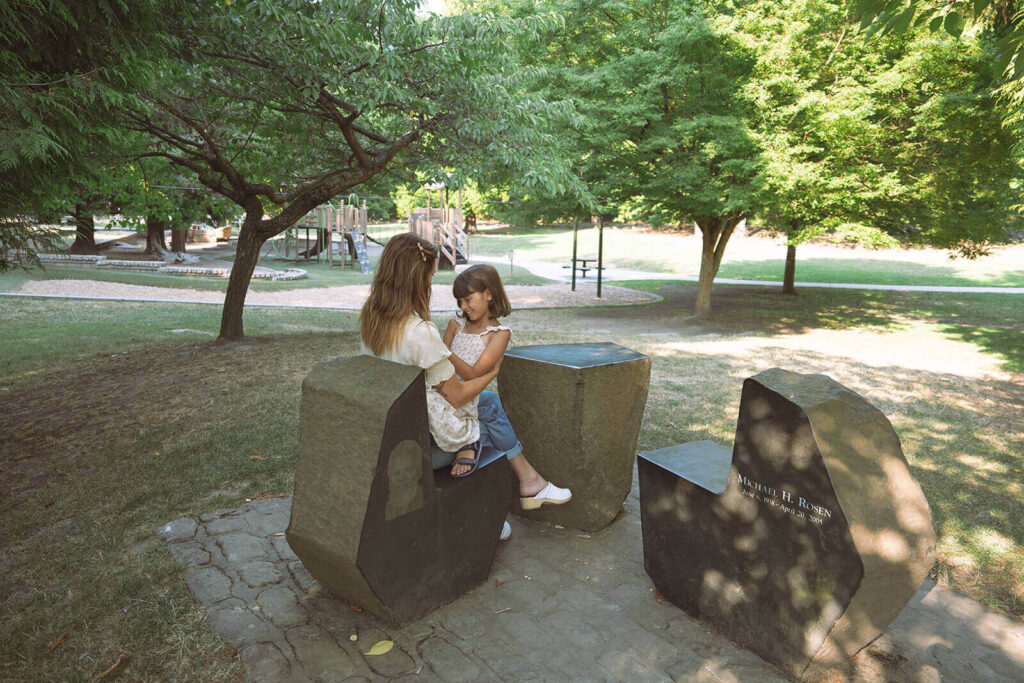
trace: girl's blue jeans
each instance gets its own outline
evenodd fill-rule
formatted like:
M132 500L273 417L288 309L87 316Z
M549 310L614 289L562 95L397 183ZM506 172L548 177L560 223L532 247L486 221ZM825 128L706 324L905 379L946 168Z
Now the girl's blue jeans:
M478 410L480 425L480 439L482 447L490 447L498 451L503 452L506 458L511 459L517 456L522 452L522 448L508 419L498 397L494 392L484 391L479 395ZM450 466L455 457L455 453L447 453L434 446L432 450L432 467L436 469Z

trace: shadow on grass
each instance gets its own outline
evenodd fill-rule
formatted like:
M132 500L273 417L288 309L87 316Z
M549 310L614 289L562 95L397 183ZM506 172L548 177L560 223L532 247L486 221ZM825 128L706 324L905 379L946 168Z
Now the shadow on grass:
M692 316L696 301L696 283L637 282L621 284L655 292L664 297L664 301L645 306L613 308L567 310L565 314L578 329L615 323L642 332L692 334L708 333L723 334L749 333L771 335L803 334L815 330L897 330L917 322L937 324L949 338L965 341L1002 360L1007 371L1024 373L1024 295L846 290L842 289L804 289L796 296L783 295L777 287L721 285L712 289L712 317L699 322Z
M979 347L1002 358L1004 369L1010 372L1024 374L1024 330L1021 326L1011 327L983 327L956 325L944 325L943 330L947 336L961 340ZM1020 305L1024 306L1024 300Z

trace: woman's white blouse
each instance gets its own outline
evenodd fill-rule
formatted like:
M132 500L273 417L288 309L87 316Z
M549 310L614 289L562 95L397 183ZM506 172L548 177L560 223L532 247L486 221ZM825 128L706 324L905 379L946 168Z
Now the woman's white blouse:
M399 363L417 366L425 370L426 395L429 427L436 443L443 450L452 452L479 439L479 423L475 410L471 412L455 408L433 387L455 375L454 367L448 359L452 353L445 345L436 325L413 314L409 319L396 347L378 356L363 343L361 353Z

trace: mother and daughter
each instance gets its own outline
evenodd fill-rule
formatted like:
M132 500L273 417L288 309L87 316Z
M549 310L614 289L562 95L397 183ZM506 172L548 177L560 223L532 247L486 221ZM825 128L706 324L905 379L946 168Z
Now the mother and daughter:
M431 280L437 267L438 251L432 243L409 232L391 238L385 247L360 317L363 353L394 362L417 366L425 370L428 423L433 441L447 455L433 462L434 469L450 466L452 477L467 476L478 468L482 446L489 446L504 453L519 483L521 507L534 510L544 504L561 504L570 501L572 493L545 480L528 462L496 394L484 390L497 375L512 332L498 321L512 311L496 270L488 265L471 266L458 275L452 288L461 313L449 322L443 338L430 318Z

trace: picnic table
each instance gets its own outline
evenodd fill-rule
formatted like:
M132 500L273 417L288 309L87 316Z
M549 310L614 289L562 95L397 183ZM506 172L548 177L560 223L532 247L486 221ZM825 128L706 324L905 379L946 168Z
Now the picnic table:
M581 273L581 276L585 278L588 271L592 269L597 270L598 266L594 264L600 260L596 257L577 257L574 259L570 259L570 263L561 267L566 268L571 268L575 267L575 270ZM601 266L602 270L606 268L605 266Z

